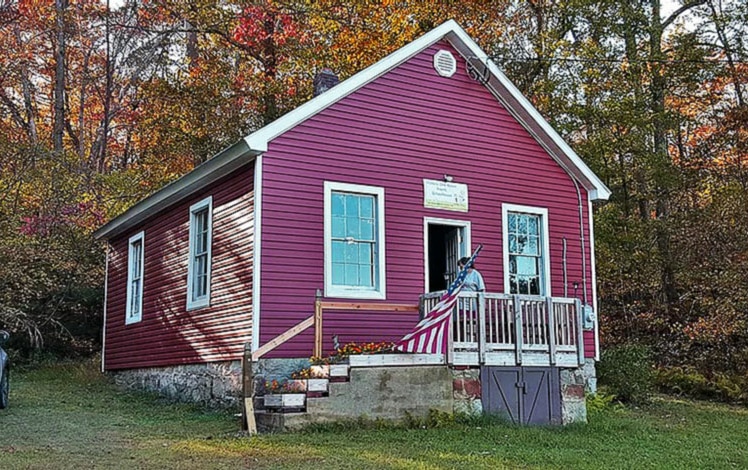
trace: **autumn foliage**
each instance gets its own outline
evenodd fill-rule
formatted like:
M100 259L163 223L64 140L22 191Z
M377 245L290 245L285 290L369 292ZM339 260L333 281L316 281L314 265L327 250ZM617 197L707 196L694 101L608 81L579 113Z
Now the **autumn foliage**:
M646 344L660 366L689 366L708 375L712 370L748 374L748 64L745 2L704 0L674 12L658 10L660 2L514 2L505 0L412 2L402 1L343 2L331 0L196 1L128 1L109 11L105 2L76 0L0 2L0 216L0 326L15 331L16 347L87 353L98 349L105 247L91 239L94 228L254 130L310 99L312 78L319 70L329 67L345 79L451 17L460 22L614 192L610 202L595 207L597 274L603 346L630 343Z

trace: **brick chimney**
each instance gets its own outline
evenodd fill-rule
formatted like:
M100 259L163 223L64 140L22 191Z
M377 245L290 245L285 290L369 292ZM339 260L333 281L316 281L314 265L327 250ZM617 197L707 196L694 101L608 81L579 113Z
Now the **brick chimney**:
M313 81L313 98L323 93L333 87L339 83L339 79L332 70L328 68L324 68L323 70L316 75Z

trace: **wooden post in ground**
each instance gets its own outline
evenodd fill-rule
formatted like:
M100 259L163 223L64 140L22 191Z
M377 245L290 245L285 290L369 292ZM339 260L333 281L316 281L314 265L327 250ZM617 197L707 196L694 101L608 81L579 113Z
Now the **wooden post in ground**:
M257 434L257 429L254 411L254 391L253 362L250 342L245 344L242 364L243 378L243 399L244 399L242 428L246 430L249 435Z
M314 321L314 328L315 340L314 345L313 356L318 357L322 357L323 341L322 318L322 306L321 295L319 291L318 292L315 300Z

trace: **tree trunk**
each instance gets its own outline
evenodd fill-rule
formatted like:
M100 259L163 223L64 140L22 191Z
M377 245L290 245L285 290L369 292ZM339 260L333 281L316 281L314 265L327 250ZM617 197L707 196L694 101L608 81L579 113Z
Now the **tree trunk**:
M65 11L68 5L68 0L55 0L56 24L55 72L54 103L53 147L55 153L60 154L63 150L63 139L65 128L65 75L66 71L65 62Z

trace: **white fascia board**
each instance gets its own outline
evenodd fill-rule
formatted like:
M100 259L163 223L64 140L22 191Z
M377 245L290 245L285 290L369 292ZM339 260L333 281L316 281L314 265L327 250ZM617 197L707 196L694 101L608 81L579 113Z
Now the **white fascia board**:
M119 216L110 221L94 233L95 239L109 239L133 227L147 218L161 211L205 186L227 175L236 169L250 162L258 154L248 148L244 140L240 140L180 178L170 183L133 206Z
M457 26L446 39L467 59L472 58L477 59L486 66L491 75L489 80L496 83L493 87L501 97L502 104L507 107L509 111L517 117L521 124L537 138L558 162L574 173L589 193L592 200L607 200L611 193L604 183L600 180L576 153L541 115L537 110L461 27ZM559 151L551 151L555 147ZM522 120L523 115L528 118Z
M260 152L266 152L270 141L330 106L396 67L456 30L464 32L454 20L449 20L415 40L392 53L381 60L343 81L327 91L310 100L276 120L246 137L245 140L250 149Z

